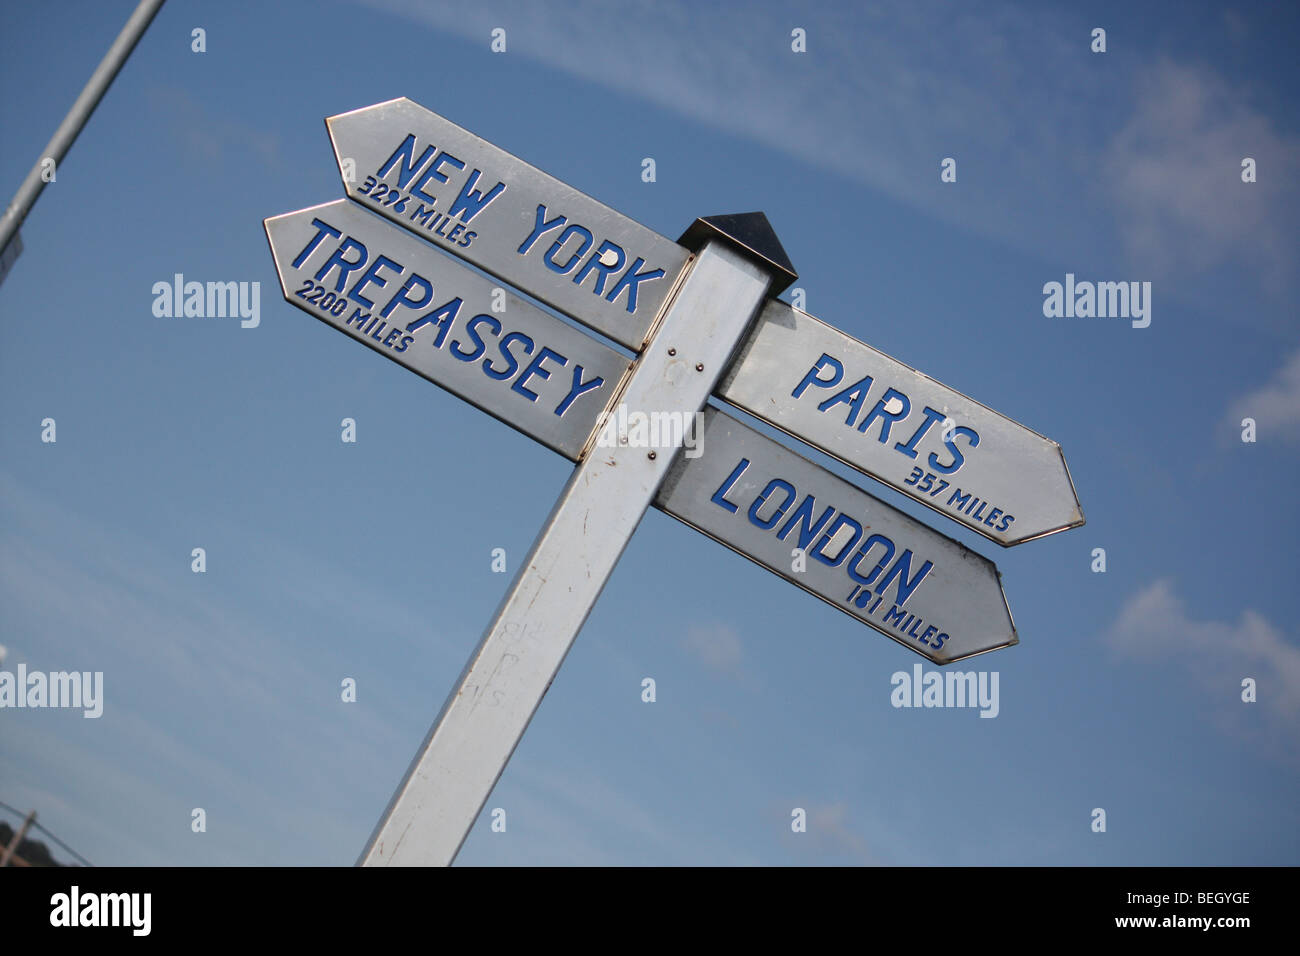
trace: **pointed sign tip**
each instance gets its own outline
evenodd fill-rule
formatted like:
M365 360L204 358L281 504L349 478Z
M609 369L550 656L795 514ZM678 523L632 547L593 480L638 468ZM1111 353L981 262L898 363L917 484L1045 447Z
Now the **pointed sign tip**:
M770 294L779 294L799 277L765 214L759 210L751 213L719 215L698 218L682 235L677 242L697 253L709 238L727 241L768 270L774 276Z

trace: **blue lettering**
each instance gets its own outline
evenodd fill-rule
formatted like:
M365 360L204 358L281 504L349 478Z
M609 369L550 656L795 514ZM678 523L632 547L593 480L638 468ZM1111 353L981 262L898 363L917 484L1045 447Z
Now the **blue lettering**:
M907 417L910 411L910 399L904 394L893 388L889 388L858 427L858 431L864 433L871 424L878 418L882 419L882 428L878 439L881 444L886 443L893 424ZM901 403L901 409L896 413L891 413L885 410L888 404L895 399Z
M374 302L364 296L361 291L368 285L373 283L383 289L387 284L387 279L381 276L379 270L386 265L400 275L404 268L401 264L394 261L381 254L374 261L363 275L352 287L348 293L348 297L369 308L374 308ZM386 311L381 314L387 316L388 312Z
M412 189L412 193L431 203L436 202L436 198L424 192L424 188L432 179L444 184L449 181L447 176L441 172L441 166L448 164L454 165L458 169L463 169L465 164L453 156L442 150L434 160Z
M945 417L943 413L926 406L923 412L925 419L906 443L896 443L895 448L908 457L915 459L917 455L915 448L920 439L924 436L931 426Z
M662 268L656 269L639 274L635 270L645 265L645 261L639 256L623 275L605 299L613 304L624 289L628 289L628 301L626 307L627 313L635 313L637 300L637 290L641 282L655 279L661 277L665 274Z
M417 161L412 161L416 136L412 133L407 136L378 172L378 178L382 179L397 165L401 166L398 176L398 189L404 189L417 170L424 165L435 151L435 147L431 145L425 149Z
M808 494L776 536L783 541L796 524L802 523L798 536L798 547L805 550L810 542L835 512L835 507L828 506L814 524L812 520L812 512L815 505L814 495Z
M597 272L597 280L592 292L598 295L603 295L606 279L625 265L626 257L623 248L605 239L598 250L592 254L572 281L579 286L592 271ZM606 253L613 253L615 257L614 264L607 266L602 261Z
M581 380L584 368L580 363L574 367L571 389L566 397L555 410L554 414L561 417L579 396L590 390L597 388L604 383L603 377L598 376L586 381Z
M907 576L910 571L913 553L910 549L906 549L893 565L882 580L878 589L882 592L887 589L891 582L898 578L897 602L900 606L904 604L932 569L934 565L932 561L927 560L909 582Z
M558 361L560 368L567 364L568 358L546 347L543 347L525 370L511 385L510 389L535 402L538 396L525 386L531 377L538 376L544 380L550 379L550 371L542 367L542 363L545 359L550 358Z
M810 384L815 384L820 388L830 388L837 384L842 379L844 370L841 363L824 352L812 368L808 372L791 393L796 400ZM821 378L819 374L825 368L830 368L832 372L832 377L828 379Z
M534 348L534 343L532 339L523 333L515 331L508 334L501 339L499 347L501 353L506 359L508 364L504 371L496 369L491 359L484 359L483 364L484 371L489 377L499 380L503 380L513 375L519 367L519 361L510 350L510 345L517 341L523 342L525 355L531 354Z
M388 303L381 312L381 317L387 317L398 307L404 305L410 309L415 310L422 308L431 302L433 294L433 287L431 283L420 275L413 273L403 285L399 291ZM408 293L417 285L422 286L422 294L418 300L409 298Z
M819 404L818 410L824 412L838 404L842 403L851 404L850 412L845 421L846 425L852 426L860 412L873 381L872 376L867 376Z
M364 245L351 237L346 237L339 246L315 275L314 279L318 282L323 284L324 277L328 274L332 267L337 266L339 271L334 290L336 292L342 292L347 275L363 266L368 258L368 251ZM359 251L360 256L358 260L354 262L344 259L344 253L349 250Z
M292 267L296 269L301 266L317 247L327 234L335 238L340 238L342 233L317 218L313 218L312 225L317 226L317 233L302 250L292 262Z
M435 348L442 348L445 338L463 303L462 298L456 297L431 312L412 321L405 328L406 332L413 333L427 324L434 323L438 326L438 333L433 344Z
M491 325L491 334L495 337L499 335L501 328L500 322L490 315L480 314L473 317L467 324L466 330L474 344L474 350L466 352L461 349L458 340L453 340L450 347L451 354L459 360L467 362L473 361L480 357L486 350L485 343L478 334L477 327L481 322Z
M726 499L725 495L740 477L750 464L749 459L743 457L737 465L710 498L711 502L716 504L729 512L733 513L737 512L737 505Z
M518 248L517 252L522 255L527 254L538 237L550 231L563 225L567 222L567 217L561 215L549 221L545 220L547 210L544 204L538 204L534 229Z
M505 183L500 182L484 196L473 188L480 176L480 170L474 169L458 195L449 208L449 214L457 217L467 224L492 201L506 189Z
M972 429L964 426L959 426L952 430L952 438L945 438L944 443L953 457L953 461L945 465L939 465L936 453L930 453L928 460L931 468L943 474L953 474L964 464L964 456L955 443L957 437L964 435L968 438L970 449L978 446L980 439L978 433Z
M904 620L907 613L896 604L890 610L886 612L883 618L883 623L887 625L899 626Z
M594 238L591 232L577 223L568 226L549 248L543 257L548 268L560 274L565 274L573 268L581 257L591 246ZM555 255L560 252L563 246L572 235L581 235L582 239L580 247L566 263L562 265L554 260Z
M841 513L834 522L823 534L808 554L830 567L837 567L860 539L864 529L857 521L846 515ZM833 559L824 554L824 549L838 534L842 528L850 525L853 529L853 534L847 545L843 546Z
M875 579L883 570L885 565L893 556L895 552L895 546L891 539L879 534L873 534L864 542L862 546L850 561L847 567L847 573L856 581L866 587L870 587ZM879 561L864 578L859 571L860 564L876 544L884 545L885 552Z
M785 480L775 478L770 480L759 495L755 499L748 512L748 516L751 523L764 530L771 530L785 513L796 494L794 486ZM785 500L776 508L768 519L759 519L759 512L773 491L779 488L785 492Z

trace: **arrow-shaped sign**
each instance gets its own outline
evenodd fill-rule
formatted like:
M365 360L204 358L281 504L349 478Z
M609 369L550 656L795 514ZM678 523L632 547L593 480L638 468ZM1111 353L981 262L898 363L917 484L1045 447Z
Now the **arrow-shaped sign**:
M1084 517L1059 444L783 302L771 299L714 394L1003 545L1011 545L1084 524Z
M441 248L526 291L551 306L637 352L642 348L650 327L680 275L690 252L677 244L408 99L402 98L325 119L348 196Z
M575 461L631 362L618 352L496 285L481 275L384 222L346 199L267 219L265 227L285 300Z
M654 502L657 507L940 665L1019 642L995 564L719 410L707 407L698 458L679 456Z

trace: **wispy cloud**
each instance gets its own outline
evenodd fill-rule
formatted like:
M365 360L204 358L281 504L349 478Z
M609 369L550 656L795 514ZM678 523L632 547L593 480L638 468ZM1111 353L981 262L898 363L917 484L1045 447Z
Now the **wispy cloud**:
M784 843L798 853L815 853L820 860L845 861L859 865L880 865L880 861L872 852L867 842L853 826L849 805L842 801L830 803L798 803L806 812L806 832L796 834L790 827L791 809L783 809L785 831Z
M1233 402L1228 415L1228 424L1234 435L1240 428L1240 422L1247 417L1254 419L1257 427L1256 435L1257 441L1264 442L1277 438L1293 442L1300 441L1300 351L1296 351L1278 370L1269 381Z
M1279 131L1266 116L1251 108L1249 91L1237 89L1210 70L1164 59L1135 77L1137 100L1131 115L1104 152L1102 167L1128 254L1153 268L1153 278L1189 274L1227 263L1256 272L1278 291L1293 272L1296 253L1294 219L1275 208L1280 194L1288 196L1294 209L1295 184L1300 176L1300 141ZM1241 161L1248 156L1256 161L1260 183L1243 183Z
M1247 732L1261 723L1246 717L1243 708L1259 708L1268 718L1260 743L1295 754L1300 734L1300 648L1287 640L1272 623L1253 610L1244 610L1236 623L1193 617L1169 580L1159 580L1135 594L1123 605L1116 620L1103 637L1118 652L1129 657L1161 660L1162 665L1184 670L1204 691L1208 712ZM1241 681L1249 676L1257 682L1257 704L1241 702Z
M734 628L722 623L708 626L691 626L682 638L682 645L691 655L711 671L737 679L745 677L743 662L744 654L740 638Z
M1133 268L1153 279L1194 280L1204 268L1231 262L1276 293L1298 250L1292 223L1300 206L1300 139L1280 131L1251 101L1250 90L1236 89L1207 67L1142 55L1090 54L1088 23L1069 11L1003 3L970 8L885 1L867 8L704 7L682 0L619 4L579 0L558 7L512 0L474 7L420 0L362 0L429 27L486 44L494 26L508 29L509 52L666 108L716 130L739 135L870 187L942 221L1083 268ZM941 187L938 176L941 158L958 160L958 186ZM1256 157L1262 173L1257 185L1240 182L1240 159ZM790 29L797 24L807 30L807 54L790 52ZM1172 299L1191 297L1174 281L1165 293ZM1211 283L1206 294L1227 296Z
M266 167L278 164L281 158L281 138L277 132L262 130L208 108L192 94L178 87L152 88L149 93L149 105L172 130L183 150L190 158L210 163L241 163L250 156L260 160Z
M708 672L732 682L741 691L750 693L761 692L766 685L763 673L751 667L741 634L734 626L720 622L691 624L681 636L680 647ZM700 714L701 718L735 726L736 720L727 708L707 707Z

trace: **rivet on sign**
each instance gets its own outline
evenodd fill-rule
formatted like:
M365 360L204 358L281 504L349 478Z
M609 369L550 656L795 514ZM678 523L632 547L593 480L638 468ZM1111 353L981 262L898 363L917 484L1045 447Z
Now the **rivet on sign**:
M705 369L703 363L697 363L695 367L698 372L701 372Z
M676 349L674 348L669 348L667 353L671 356L675 356L676 354Z
M648 454L648 458L653 461L656 457L656 452L652 451L651 450Z

